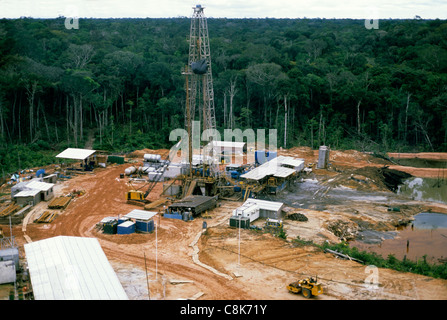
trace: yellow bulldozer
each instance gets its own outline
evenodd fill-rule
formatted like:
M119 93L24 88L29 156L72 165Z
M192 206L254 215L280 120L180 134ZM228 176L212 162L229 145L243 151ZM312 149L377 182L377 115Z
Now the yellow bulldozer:
M306 298L310 298L314 296L317 296L323 293L323 289L320 283L318 283L318 280L311 277L307 278L290 283L287 287L288 291L291 293L297 294L301 292L304 297Z

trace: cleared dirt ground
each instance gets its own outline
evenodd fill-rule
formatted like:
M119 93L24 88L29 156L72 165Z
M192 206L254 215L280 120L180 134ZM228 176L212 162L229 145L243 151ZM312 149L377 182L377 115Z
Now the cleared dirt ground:
M61 235L96 237L119 277L130 299L180 299L193 298L210 300L238 299L305 299L300 295L289 294L286 288L287 284L305 276L317 276L324 287L325 293L316 300L339 299L357 300L362 299L447 299L447 281L408 273L403 273L386 269L373 269L353 261L338 259L331 254L322 252L310 246L294 246L291 240L299 235L301 239L319 242L327 240L337 242L340 238L328 229L328 222L338 220L351 221L353 215L377 228L389 228L398 219L410 217L424 206L442 209L442 205L413 202L397 216L393 216L380 204L366 203L334 205L322 210L309 208L301 211L309 217L308 222L286 221L287 242L260 231L229 228L229 219L233 209L239 206L242 202L230 201L221 201L219 207L210 212L212 219L198 218L189 222L155 216L159 231L148 234L110 235L99 232L95 225L104 217L122 215L139 207L125 203L124 194L130 187L125 179L118 178L131 163L96 170L93 174L84 174L56 184L56 196L67 194L74 190L84 190L85 194L76 198L49 224L34 224L34 219L46 208L42 206L32 211L27 219L27 224L14 226L13 232L23 254L23 243ZM360 168L366 166L382 167L387 161L353 151L343 152L331 151L331 163L342 171L347 168ZM316 162L317 151L306 148L294 148L281 153L303 158L308 162ZM339 173L327 170L316 172L321 177L336 177ZM151 200L157 199L162 187L160 182L150 195ZM133 154L137 160L148 150ZM207 221L208 229L203 233L202 222ZM149 295L145 271L145 265L148 273L149 283ZM9 231L3 228L7 237Z

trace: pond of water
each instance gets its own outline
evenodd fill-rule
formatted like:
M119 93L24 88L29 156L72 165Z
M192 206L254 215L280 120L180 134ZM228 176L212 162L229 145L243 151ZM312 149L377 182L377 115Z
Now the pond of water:
M434 263L445 262L447 258L447 214L425 212L415 215L413 223L394 232L382 232L367 230L360 233L359 239L350 243L351 247L357 247L358 249L377 253L381 255L385 258L390 254L401 260L405 258L415 261L422 259L425 254L427 262Z
M447 181L435 179L427 178L411 177L413 178L406 179L403 184L398 187L397 193L411 198L415 200L424 201L431 201L436 202L447 203Z

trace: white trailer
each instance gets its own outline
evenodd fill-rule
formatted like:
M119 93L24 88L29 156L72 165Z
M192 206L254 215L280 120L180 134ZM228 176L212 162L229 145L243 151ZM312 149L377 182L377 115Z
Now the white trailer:
M238 217L242 217L249 218L250 222L250 223L259 218L260 214L260 210L259 206L254 203L248 203L250 204L245 204L238 208L233 211L233 216Z

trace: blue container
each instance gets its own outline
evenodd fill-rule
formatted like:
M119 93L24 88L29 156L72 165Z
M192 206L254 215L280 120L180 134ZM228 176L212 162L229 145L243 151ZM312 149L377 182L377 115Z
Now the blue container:
M263 164L265 161L265 151L256 150L255 153L255 160L256 164Z
M240 192L241 191L241 187L236 185L234 187L234 192Z
M45 174L45 169L39 169L38 171L37 169L36 176L37 177L43 177Z
M163 217L168 218L177 219L182 220L182 214L178 213L165 213L163 216Z
M150 232L154 231L154 222L153 220L145 221L141 221L137 220L136 223L136 231L139 232Z
M275 151L268 151L266 152L267 160L268 161L269 161L277 157L277 152Z
M231 171L231 178L234 179L239 179L240 175L241 174L237 171Z
M127 218L121 217L123 218L119 218L118 221L118 225L125 222L130 220L131 219Z
M256 164L262 164L271 160L277 157L277 151L272 151L258 150L256 151L255 152L255 160Z
M127 221L122 223L117 226L117 234L131 234L135 232L136 228L135 223L131 221Z

